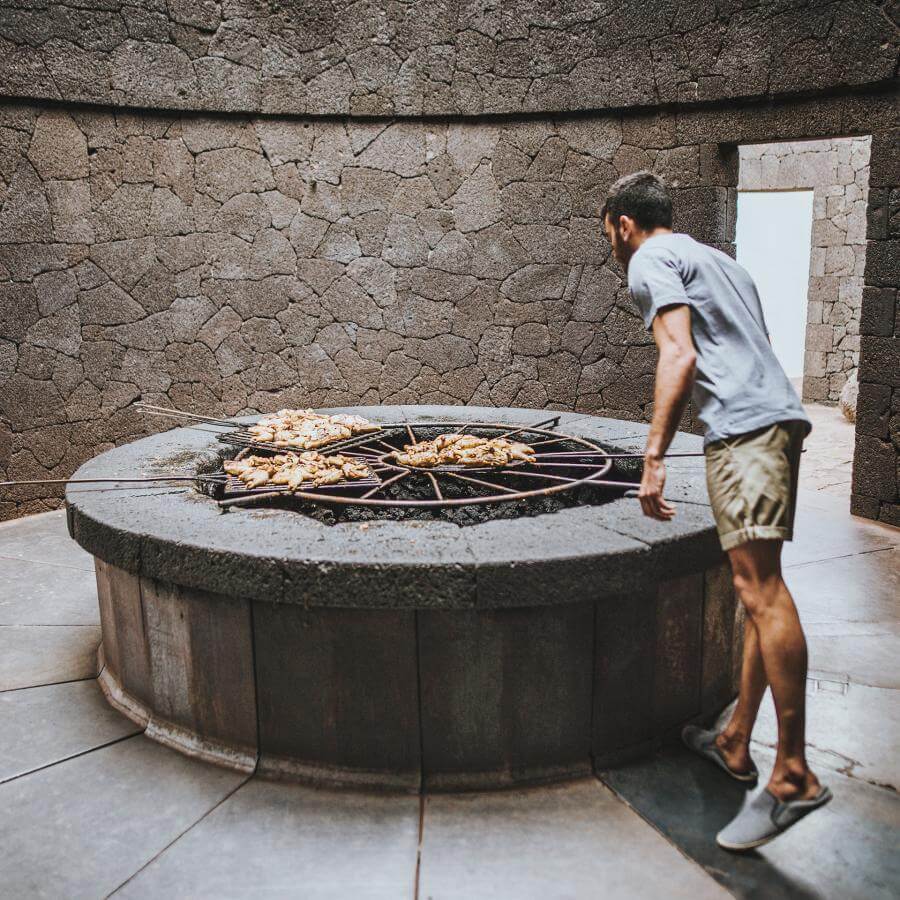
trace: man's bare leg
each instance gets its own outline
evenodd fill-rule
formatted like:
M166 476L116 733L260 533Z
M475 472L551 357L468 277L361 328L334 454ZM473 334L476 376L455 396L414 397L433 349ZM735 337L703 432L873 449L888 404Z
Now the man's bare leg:
M745 628L739 698L728 723L715 741L729 768L738 773L745 773L752 768L749 746L752 732L761 702L768 684L760 650L758 631L752 619L747 618Z
M807 646L794 602L782 578L780 561L782 542L778 540L753 540L729 551L735 588L753 623L765 677L771 687L778 721L778 746L774 768L768 784L769 791L781 800L806 799L816 796L820 783L808 767L805 755L805 691L807 668ZM758 690L758 676L756 678L747 700L753 700L753 690Z

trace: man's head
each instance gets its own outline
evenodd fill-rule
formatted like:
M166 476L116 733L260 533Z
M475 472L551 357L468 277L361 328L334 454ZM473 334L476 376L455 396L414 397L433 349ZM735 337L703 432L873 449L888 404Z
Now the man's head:
M671 198L664 182L657 176L648 171L640 171L622 177L612 185L601 212L604 227L616 259L626 268L632 255L648 236L659 229L672 229L672 207Z

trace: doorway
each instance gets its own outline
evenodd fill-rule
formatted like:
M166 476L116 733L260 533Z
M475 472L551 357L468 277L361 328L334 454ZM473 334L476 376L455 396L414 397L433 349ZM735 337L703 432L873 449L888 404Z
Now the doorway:
M738 262L747 269L757 286L775 354L785 371L798 388L802 390L806 338L807 308L813 211L813 190L794 191L741 191L738 196L736 242Z

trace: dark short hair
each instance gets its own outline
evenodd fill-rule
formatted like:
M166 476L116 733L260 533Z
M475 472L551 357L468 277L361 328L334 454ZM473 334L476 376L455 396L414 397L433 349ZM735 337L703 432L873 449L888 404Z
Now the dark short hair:
M611 186L601 212L602 222L608 214L615 225L623 214L629 217L643 230L649 230L657 227L672 228L672 202L666 185L659 177L648 171L644 170L623 176Z

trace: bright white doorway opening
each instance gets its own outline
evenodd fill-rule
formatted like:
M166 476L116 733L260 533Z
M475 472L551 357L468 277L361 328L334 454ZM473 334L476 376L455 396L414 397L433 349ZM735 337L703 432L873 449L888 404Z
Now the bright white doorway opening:
M774 352L788 375L798 385L804 374L804 359L813 214L813 190L796 190L792 191L739 191L738 196L736 233L737 261L746 268L757 285Z

